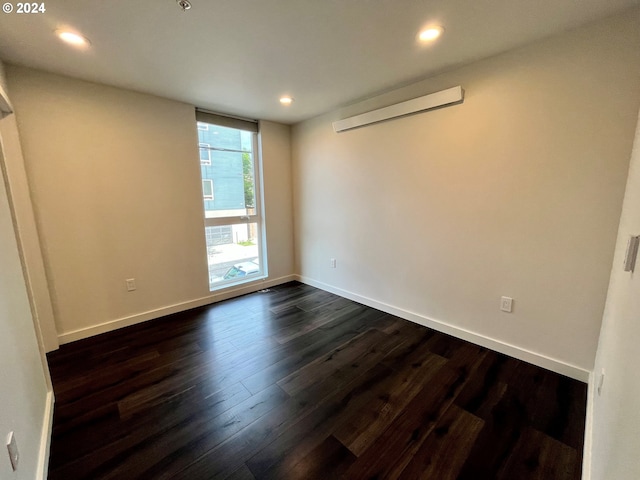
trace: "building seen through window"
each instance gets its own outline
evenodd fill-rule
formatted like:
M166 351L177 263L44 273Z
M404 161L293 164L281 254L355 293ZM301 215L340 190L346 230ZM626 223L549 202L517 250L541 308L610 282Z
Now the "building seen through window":
M262 226L259 204L256 169L256 133L250 131L198 121L197 125L203 193L203 201L209 272L209 281L211 290L233 283L250 280L264 275L261 259L263 249L261 232Z

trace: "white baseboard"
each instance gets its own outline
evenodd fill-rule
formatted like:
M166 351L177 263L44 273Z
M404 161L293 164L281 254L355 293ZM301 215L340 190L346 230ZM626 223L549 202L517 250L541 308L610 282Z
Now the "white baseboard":
M42 428L36 475L36 479L41 480L46 480L48 475L48 469L53 420L54 406L54 396L53 391L49 390L47 395Z
M589 376L587 395L586 417L585 426L582 471L582 480L591 480L591 468L593 437L593 419L594 405L596 393L596 376L594 372L591 372Z
M60 334L58 338L61 345L143 322L171 314L214 303L235 297L296 280L296 275L289 275L272 279L262 279L235 287L231 287L208 296L189 301L171 305L91 326Z
M582 368L505 342L434 319L345 290L299 275L295 275L296 279L301 282L385 312L413 322L507 355L583 382L588 382L590 372Z
M205 297L144 312L61 334L58 336L60 344L64 344L171 314L217 302L295 280L341 296L382 311L473 343L496 351L578 380L584 382L589 382L590 371L580 367L474 332L388 304L299 275L288 275L279 278L258 280L238 287L227 289Z

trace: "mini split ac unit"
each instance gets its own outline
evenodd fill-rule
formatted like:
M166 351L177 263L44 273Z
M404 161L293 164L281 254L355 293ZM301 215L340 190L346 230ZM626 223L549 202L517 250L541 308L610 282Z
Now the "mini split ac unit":
M464 92L461 86L457 86L448 89L382 108L344 119L333 122L333 127L335 132L340 132L387 120L441 107L461 103L464 98Z

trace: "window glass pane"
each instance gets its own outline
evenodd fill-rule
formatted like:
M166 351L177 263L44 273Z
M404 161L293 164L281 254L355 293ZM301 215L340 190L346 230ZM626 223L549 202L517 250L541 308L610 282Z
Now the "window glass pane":
M215 181L215 198L205 199L205 218L219 218L235 216L251 215L255 213L255 181L253 167L253 133L244 131L210 124L207 130L198 128L198 134L200 146L201 172L203 180L208 179ZM206 150L202 145L209 145Z
M210 145L204 143L200 143L199 145L200 157L201 164L211 164Z
M213 188L213 184L212 180L204 180L202 181L203 185L203 196L205 200L213 200L214 198Z
M202 179L205 232L206 240L210 291L264 277L266 273L262 260L265 249L260 212L259 198L256 192L256 183L259 179L256 163L259 159L254 151L256 132L221 126L211 123L197 122L201 174Z
M205 227L208 259L210 288L214 288L222 282L245 277L257 276L261 274L260 267L258 243L258 224L254 223L244 224Z

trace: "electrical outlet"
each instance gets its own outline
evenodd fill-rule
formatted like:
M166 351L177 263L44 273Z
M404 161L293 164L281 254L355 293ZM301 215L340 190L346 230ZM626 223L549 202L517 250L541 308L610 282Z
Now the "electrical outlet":
M502 298L501 296L500 310L505 312L510 313L512 312L513 300L511 297L507 297L503 296Z
M331 258L330 261L330 267L332 268L336 268L336 260L335 258Z
M132 292L130 291L135 291L137 287L136 288L136 283L135 278L125 279L126 283L127 291Z
M10 432L7 439L7 447L13 471L15 471L18 469L19 457L19 453L15 436L14 432Z

